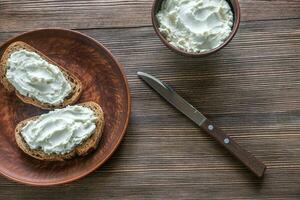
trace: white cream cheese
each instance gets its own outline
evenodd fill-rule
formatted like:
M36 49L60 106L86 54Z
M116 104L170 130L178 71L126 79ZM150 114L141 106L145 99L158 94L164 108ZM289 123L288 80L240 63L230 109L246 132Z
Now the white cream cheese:
M29 122L22 128L21 133L24 139L31 149L40 149L48 154L54 153L59 154L63 154L71 151L75 147L80 144L92 134L96 127L96 117L93 111L89 108L77 105L72 106L68 106L62 109L57 109L46 114L41 115L38 119Z
M49 63L36 53L32 52L23 49L14 52L10 55L7 61L7 68L6 77L8 80L16 89L20 94L39 100L41 102L56 105L63 102L65 97L69 95L72 90L71 86L62 72L58 67L54 65Z
M172 45L176 47L192 53L208 51L221 45L231 33L233 24L233 14L231 9L226 0L165 0L162 4L161 9L156 16L160 25L159 29L160 31Z

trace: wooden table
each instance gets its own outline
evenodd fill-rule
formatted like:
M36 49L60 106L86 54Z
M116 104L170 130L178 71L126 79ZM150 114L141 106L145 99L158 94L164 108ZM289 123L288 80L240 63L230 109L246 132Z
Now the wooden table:
M48 188L38 188L21 185L0 176L0 199L20 199L24 200L47 199L93 200L98 199L262 199L300 199L300 0L241 0L242 22L237 35L227 47L216 54L205 58L195 59L178 56L162 45L151 26L150 11L152 0L108 0L70 1L0 0L0 43L22 32L38 28L59 27L77 30L90 36L101 42L112 51L124 66L130 84L132 97L132 115L127 133L119 149L105 165L81 180L65 185ZM264 180L258 180L214 141L203 132L194 124L163 100L135 76L138 70L151 73L172 85L179 93L234 138L245 148L264 161L268 168Z

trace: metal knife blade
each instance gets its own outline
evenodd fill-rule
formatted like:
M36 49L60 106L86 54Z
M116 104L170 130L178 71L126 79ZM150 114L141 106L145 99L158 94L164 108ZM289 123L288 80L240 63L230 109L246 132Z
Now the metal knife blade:
M206 117L189 103L176 93L172 88L162 81L149 74L142 72L137 72L137 75L142 79L157 92L163 97L170 103L185 115L198 125L201 126L204 122L206 119Z

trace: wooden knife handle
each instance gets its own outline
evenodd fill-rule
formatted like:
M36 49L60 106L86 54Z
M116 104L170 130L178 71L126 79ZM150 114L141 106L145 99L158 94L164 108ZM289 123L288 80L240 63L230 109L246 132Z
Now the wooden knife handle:
M206 120L201 126L206 132L214 138L224 147L232 154L238 159L251 171L259 178L263 177L266 167L262 162L252 155L252 154L245 150L239 145L230 137L221 130L218 128L210 120L206 119Z

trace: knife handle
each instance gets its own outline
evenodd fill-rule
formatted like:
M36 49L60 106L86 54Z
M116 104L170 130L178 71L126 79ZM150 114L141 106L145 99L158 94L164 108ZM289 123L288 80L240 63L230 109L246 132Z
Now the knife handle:
M207 118L201 126L204 130L216 140L232 154L238 159L251 171L259 178L263 177L266 167L262 162L252 155L252 154L245 150L230 137L221 130L214 124L209 120Z

